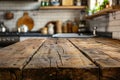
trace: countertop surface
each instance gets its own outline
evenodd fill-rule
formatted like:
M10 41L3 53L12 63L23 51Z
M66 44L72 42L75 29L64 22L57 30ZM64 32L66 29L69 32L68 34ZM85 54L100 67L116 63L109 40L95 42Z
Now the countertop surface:
M21 77L25 80L40 80L38 79L45 80L51 80L49 79L56 80L81 80L112 80L112 79L116 80L120 80L120 42L119 40L115 40L108 38L49 38L45 39L30 39L22 41L4 48L0 49L0 57L1 55L0 62L0 69L5 69L1 72L5 72L3 71L6 70L12 69L10 73L13 72L17 72L13 74L17 75L15 76ZM12 75L8 75L6 71L6 74L1 74L0 79L5 80L11 80L8 78ZM8 79L6 79L5 75L7 75ZM19 73L22 71L22 74Z
M47 35L49 34L45 35L40 33L34 32L21 33L15 32L7 32L3 33L0 33L0 36L31 36L31 37L35 36L36 38L36 36L41 37L52 37L52 35Z
M80 37L82 38L95 37L91 34L86 33L88 34L84 34L80 33L82 34L74 33L65 33L51 34L43 34L35 32L19 33L17 32L7 32L3 33L0 33L0 36L14 36L27 37L52 37L59 38L57 37L62 38L66 38L64 37L69 38L79 38Z

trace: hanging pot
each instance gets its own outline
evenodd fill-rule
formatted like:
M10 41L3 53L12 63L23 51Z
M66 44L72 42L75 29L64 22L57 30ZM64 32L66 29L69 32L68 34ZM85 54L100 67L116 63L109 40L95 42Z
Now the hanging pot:
M6 12L4 16L5 19L10 20L8 19L13 19L14 15L12 12Z

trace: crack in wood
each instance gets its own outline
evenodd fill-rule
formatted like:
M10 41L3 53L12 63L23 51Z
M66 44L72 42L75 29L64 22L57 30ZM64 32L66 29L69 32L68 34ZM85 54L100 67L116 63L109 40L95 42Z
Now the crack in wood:
M23 65L24 66L19 69L21 69L21 73L22 77L21 76L22 79L20 80L23 80L24 77L23 76L24 71L23 73L24 68L29 64L29 63L32 59L33 57L37 52L43 45L45 43L45 39L42 43L34 53L29 57Z
M50 64L50 68L52 65L52 60L51 62L52 56L50 55L51 53L51 47L48 52L47 58L48 57Z
M63 65L62 57L61 56L58 49L57 50L57 51L59 58L61 62L61 65ZM62 49L64 50L63 47ZM64 51L63 50L63 52L64 52Z

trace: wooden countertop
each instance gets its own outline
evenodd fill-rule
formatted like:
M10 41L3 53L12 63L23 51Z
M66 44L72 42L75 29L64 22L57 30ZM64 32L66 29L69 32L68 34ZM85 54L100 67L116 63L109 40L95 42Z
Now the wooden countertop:
M4 48L0 49L0 57L1 55L0 62L0 80L22 80L20 79L27 80L120 80L120 41L118 40L114 40L106 38L50 38L46 39L30 39L20 42L17 43Z

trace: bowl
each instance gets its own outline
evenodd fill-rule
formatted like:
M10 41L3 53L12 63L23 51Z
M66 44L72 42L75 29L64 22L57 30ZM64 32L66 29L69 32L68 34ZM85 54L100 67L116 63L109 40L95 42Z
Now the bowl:
M59 6L60 4L60 3L56 1L52 1L51 4L53 6Z

